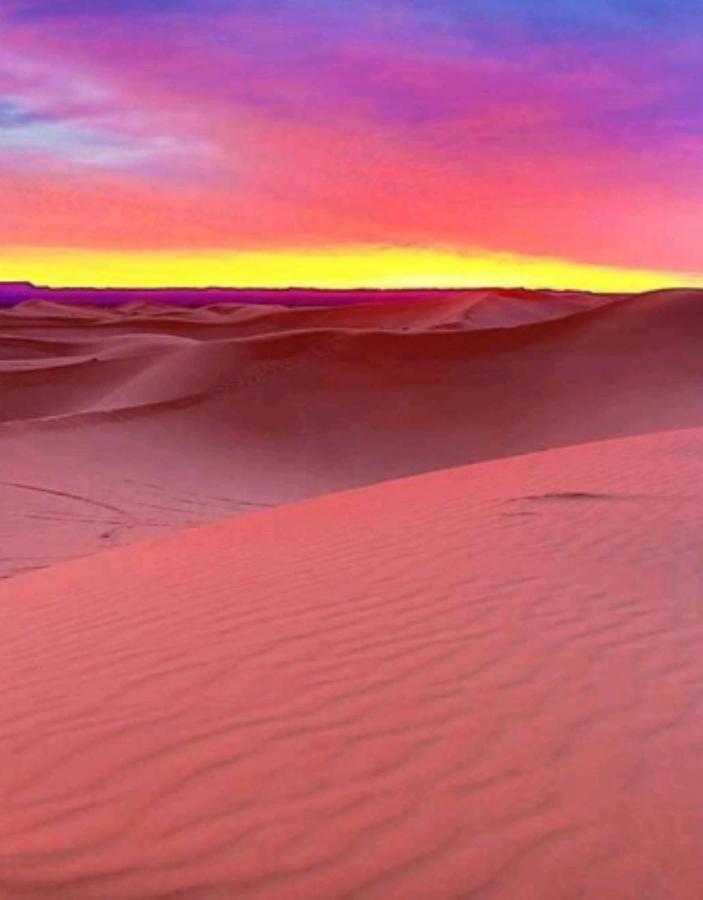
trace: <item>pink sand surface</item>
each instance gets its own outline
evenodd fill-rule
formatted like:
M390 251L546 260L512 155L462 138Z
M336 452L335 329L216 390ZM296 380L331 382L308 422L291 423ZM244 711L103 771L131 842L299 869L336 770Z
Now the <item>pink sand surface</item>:
M4 649L0 656L0 899L117 900L124 898L378 900L701 900L703 866L703 293L670 291L632 297L472 294L334 308L128 306L108 310L36 301L0 311L0 625Z
M8 898L404 898L699 900L703 881L703 515L703 428L592 443L458 468L354 490L134 544L8 580L1 585L3 719L0 728L0 896Z

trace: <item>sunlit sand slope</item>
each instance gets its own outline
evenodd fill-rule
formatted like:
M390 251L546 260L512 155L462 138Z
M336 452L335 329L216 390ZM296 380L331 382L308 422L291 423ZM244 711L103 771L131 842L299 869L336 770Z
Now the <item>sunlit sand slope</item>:
M315 500L149 541L6 581L0 586L2 719L0 734L0 896L7 898L306 898L485 898L532 900L699 900L703 873L703 561L703 430L597 443L450 470Z

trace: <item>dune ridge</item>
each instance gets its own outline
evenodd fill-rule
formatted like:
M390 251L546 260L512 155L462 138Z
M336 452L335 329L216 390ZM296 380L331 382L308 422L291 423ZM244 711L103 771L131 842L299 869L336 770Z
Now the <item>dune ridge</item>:
M423 302L398 300L341 307L288 309L268 306L94 309L33 301L0 312L0 440L5 466L0 482L0 576L7 576L162 532L404 475L592 440L703 425L703 362L699 349L703 310L700 291L666 291L630 297L536 294L515 296L449 292Z
M703 631L701 541L703 428L587 444L392 481L147 541L11 579L0 586L0 607L5 645L0 667L6 710L0 734L4 812L0 826L0 896L10 898L203 898L476 897L532 900L698 898L703 869L703 733L700 646Z

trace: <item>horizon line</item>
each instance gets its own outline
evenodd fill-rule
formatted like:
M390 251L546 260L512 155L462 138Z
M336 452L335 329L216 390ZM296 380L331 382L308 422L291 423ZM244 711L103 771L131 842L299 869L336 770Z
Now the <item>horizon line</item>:
M119 295L142 294L197 294L220 293L238 295L257 293L279 295L300 293L330 295L401 295L457 294L490 292L496 294L517 292L525 294L572 294L602 296L633 296L680 291L703 292L703 287L698 285L674 284L636 290L598 290L576 287L536 287L517 284L511 285L500 285L494 284L458 286L445 286L334 287L315 285L264 286L231 286L216 284L201 286L163 285L154 286L84 285L59 285L43 284L28 280L0 280L0 306L9 303L13 305L43 298L21 297L16 300L2 296L4 291L12 288L59 294L115 294Z
M60 291L95 292L194 292L201 293L211 291L244 293L251 292L285 293L299 291L323 293L425 293L439 292L446 293L494 291L519 291L531 293L543 292L560 293L597 293L601 294L640 293L639 291L598 291L578 287L558 288L546 286L534 287L518 284L503 284L487 283L482 285L418 286L409 285L381 286L330 286L306 284L276 285L229 285L218 283L203 285L181 285L177 284L147 285L122 285L53 284L41 283L30 280L0 280L0 288L26 288L56 292ZM686 289L680 285L671 284L658 290ZM645 289L642 293L650 292Z

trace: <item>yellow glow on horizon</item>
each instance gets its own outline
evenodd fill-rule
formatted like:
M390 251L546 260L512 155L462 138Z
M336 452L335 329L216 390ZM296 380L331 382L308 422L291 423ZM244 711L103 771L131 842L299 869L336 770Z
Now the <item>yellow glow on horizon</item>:
M614 292L644 291L667 287L703 287L703 273L693 274L597 266L550 258L501 254L473 249L469 251L399 248L349 247L310 251L231 252L227 251L133 252L21 247L0 249L0 281L31 281L38 285L81 287L236 287L269 288L306 287L347 289L362 288L438 288L515 287Z

